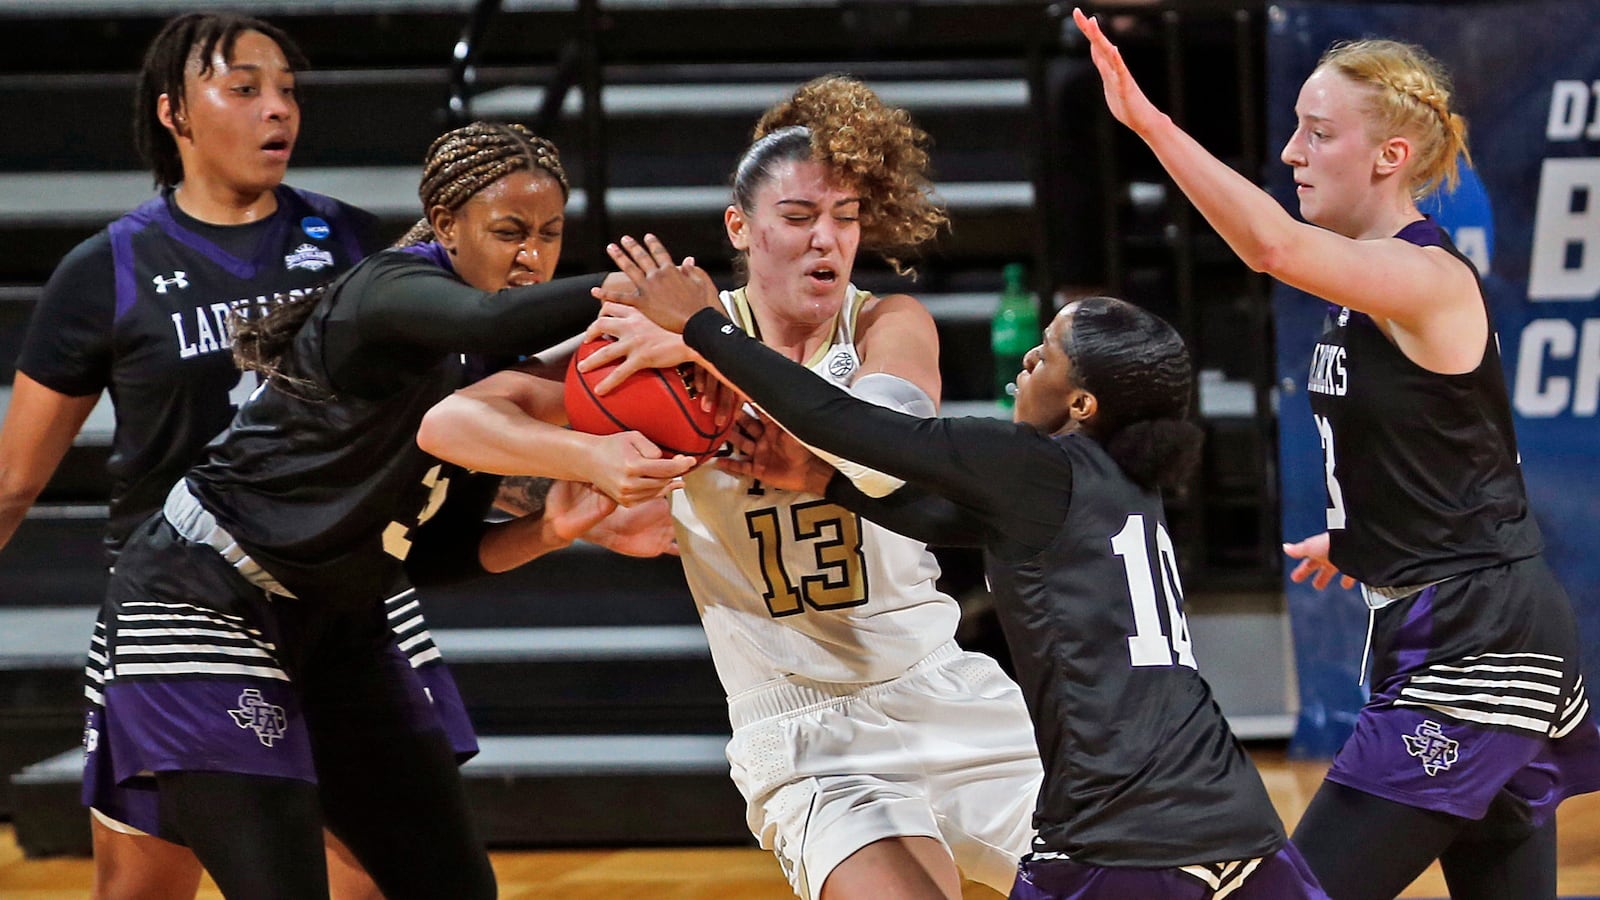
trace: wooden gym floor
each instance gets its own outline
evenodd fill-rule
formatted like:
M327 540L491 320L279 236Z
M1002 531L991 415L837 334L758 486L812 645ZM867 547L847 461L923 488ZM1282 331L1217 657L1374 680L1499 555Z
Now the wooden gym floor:
M740 848L652 848L498 852L492 854L502 898L516 900L611 900L618 897L649 897L653 900L790 900L793 896L775 861L764 850ZM77 858L26 860L17 848L10 825L0 826L0 896L8 900L75 900L86 896L91 878L91 861ZM1600 897L1600 794L1569 799L1560 812L1560 890L1562 898ZM1280 813L1291 828L1320 781L1325 764L1286 760L1280 750L1257 750L1254 755ZM1447 894L1436 866L1401 896L1407 898L1442 898ZM969 884L966 900L993 900L997 895L984 888ZM199 896L205 900L222 896L206 880Z

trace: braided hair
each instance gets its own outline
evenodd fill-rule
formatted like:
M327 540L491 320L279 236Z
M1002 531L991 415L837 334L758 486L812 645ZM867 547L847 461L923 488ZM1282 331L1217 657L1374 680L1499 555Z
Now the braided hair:
M158 100L162 94L167 95L174 111L181 109L185 101L185 75L192 62L198 66L197 73L202 78L209 77L213 69L213 58L219 49L223 59L231 64L235 45L241 34L252 31L262 34L277 44L294 73L308 66L305 57L285 32L260 20L231 13L188 13L168 20L147 48L137 82L134 101L133 132L138 153L152 173L157 187L175 187L183 178L183 166L174 137L159 121Z
M1190 358L1184 342L1170 324L1146 310L1118 299L1098 295L1072 303L1071 327L1063 329L1062 348L1071 361L1076 386L1093 394L1098 401L1096 414L1084 424L1084 430L1099 442L1130 479L1143 488L1174 488L1184 484L1198 460L1203 434L1188 418L1193 382Z
M1403 133L1416 140L1417 156L1411 175L1410 191L1413 199L1421 199L1441 184L1452 190L1459 180L1458 156L1472 164L1466 143L1466 121L1451 109L1453 85L1443 66L1420 47L1392 40L1370 39L1335 44L1319 59L1318 68L1329 67L1357 83L1372 88L1367 111L1373 138L1382 138Z
M569 198L569 183L555 146L522 125L477 122L447 132L430 144L418 193L425 212L434 208L458 209L475 195L514 171L539 169L557 180L565 200ZM240 368L256 370L286 390L306 389L312 386L281 371L282 358L302 324L326 292L325 285L298 297L276 296L273 307L263 315L246 316L241 310L230 315L233 357ZM434 232L425 214L394 246L410 246L434 240Z
M790 97L768 110L754 128L754 141L740 161L733 178L734 201L746 214L754 211L756 191L771 178L779 163L817 160L861 193L861 248L877 253L898 272L908 272L901 260L949 224L945 208L935 199L929 177L928 134L913 123L907 111L887 105L864 83L838 74L806 81Z
M395 245L408 246L433 241L434 233L426 214L436 206L455 211L480 191L512 172L522 170L542 170L560 185L564 201L569 199L570 189L568 179L554 144L522 125L479 121L447 132L432 143L428 151L418 192L425 215Z

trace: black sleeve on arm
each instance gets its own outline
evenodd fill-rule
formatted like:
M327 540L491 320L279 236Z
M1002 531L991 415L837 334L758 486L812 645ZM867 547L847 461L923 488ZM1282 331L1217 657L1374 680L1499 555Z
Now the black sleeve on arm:
M589 294L605 277L599 274L573 277L490 293L469 286L450 273L426 262L408 266L402 262L375 272L361 298L357 316L362 341L405 344L442 351L494 355L527 353L546 348L583 331L599 312L599 302Z
M485 520L499 487L500 477L483 474L459 472L451 477L451 487L436 514L412 533L412 546L404 565L409 580L414 586L423 587L467 581L488 574L481 564L479 549L482 538L489 526Z
M718 311L710 308L695 314L685 326L684 341L801 441L942 495L979 520L991 535L1041 550L1053 538L1064 517L1071 494L1070 464L1059 448L1030 427L986 418L920 418L892 411L855 398L745 334Z
M828 484L825 495L826 499L900 534L934 546L959 547L976 547L984 545L986 536L977 512L964 509L945 497L931 493L916 485L908 484L880 499L866 496L841 474L835 474Z

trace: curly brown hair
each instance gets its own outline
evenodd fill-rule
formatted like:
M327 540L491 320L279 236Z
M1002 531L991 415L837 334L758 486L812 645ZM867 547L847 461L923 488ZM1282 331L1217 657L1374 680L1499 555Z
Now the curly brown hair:
M935 197L929 177L928 136L903 109L888 106L861 81L841 75L827 75L804 83L791 96L767 111L754 128L753 142L736 171L733 187L737 204L747 212L753 211L755 190L769 177L775 163L795 159L801 134L805 135L810 158L820 162L861 192L861 248L880 254L897 271L905 271L901 260L950 224L945 208Z

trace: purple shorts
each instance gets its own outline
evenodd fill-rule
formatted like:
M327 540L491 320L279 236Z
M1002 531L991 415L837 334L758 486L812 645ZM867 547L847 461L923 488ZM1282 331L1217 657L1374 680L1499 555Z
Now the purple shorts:
M416 673L459 762L464 763L479 752L475 732L456 684L429 631L413 589L385 600L386 617L398 647Z
M1041 859L1029 855L1019 866L1018 875L1009 896L1011 900L1128 900L1132 898L1161 898L1171 900L1329 900L1292 843L1286 843L1275 855L1256 859L1170 868L1128 868L1086 865L1067 859Z
M409 636L401 638L378 607L339 609L266 594L238 577L211 548L185 543L169 531L130 547L121 558L96 629L88 669L83 802L118 822L160 837L153 772L207 771L290 778L316 783L320 776L312 757L316 742L358 743L372 724L387 723L408 734L442 730L461 760L476 752L476 743L454 684L413 609ZM409 658L400 645L409 639L413 655Z
M1475 820L1483 818L1496 801L1533 825L1542 824L1565 797L1600 789L1600 734L1590 713L1578 662L1577 629L1565 594L1541 559L1537 557L1455 577L1377 611L1374 629L1373 696L1359 715L1353 735L1336 755L1327 780L1403 804Z

